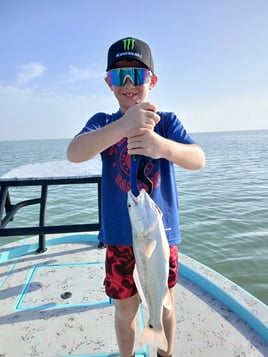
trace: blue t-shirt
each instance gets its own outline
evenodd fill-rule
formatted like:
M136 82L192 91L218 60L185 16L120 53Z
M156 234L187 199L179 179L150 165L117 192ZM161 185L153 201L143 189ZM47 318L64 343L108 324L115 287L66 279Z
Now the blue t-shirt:
M102 189L101 196L102 218L100 236L101 241L107 245L120 246L132 246L132 236L127 204L127 193L130 189L130 157L127 152L127 138L121 138L123 139L105 150L101 153L102 161ZM149 162L146 167L146 175L153 183L153 190L151 197L161 209L163 213L163 221L169 245L176 245L180 243L181 239L178 211L178 196L174 166L174 164L165 159L157 159ZM164 112L157 112L161 119L154 129L155 132L164 137L181 143L192 144L194 142L188 134L180 121L174 113ZM123 114L119 111L113 114L99 113L95 114L87 123L79 134L99 129L110 123L115 121L121 118ZM139 189L143 188L147 188L145 184L139 182Z

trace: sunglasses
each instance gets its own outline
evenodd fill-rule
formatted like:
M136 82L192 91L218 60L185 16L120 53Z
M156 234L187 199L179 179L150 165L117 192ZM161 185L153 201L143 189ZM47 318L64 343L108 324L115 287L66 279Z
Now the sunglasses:
M151 75L151 73L148 69L138 68L120 68L116 69L113 69L109 71L108 71L107 75L110 85L117 86L119 87L124 85L128 77L134 86L139 86L149 82L149 79Z

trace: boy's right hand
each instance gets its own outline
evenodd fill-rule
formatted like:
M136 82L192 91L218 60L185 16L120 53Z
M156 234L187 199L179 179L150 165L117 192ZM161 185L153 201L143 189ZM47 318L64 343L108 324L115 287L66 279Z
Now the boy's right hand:
M143 103L138 103L130 107L126 112L121 119L122 124L124 127L125 135L127 138L128 133L131 129L144 128L148 129L153 130L156 124L160 121L160 117L156 112L156 106L148 102L141 102Z

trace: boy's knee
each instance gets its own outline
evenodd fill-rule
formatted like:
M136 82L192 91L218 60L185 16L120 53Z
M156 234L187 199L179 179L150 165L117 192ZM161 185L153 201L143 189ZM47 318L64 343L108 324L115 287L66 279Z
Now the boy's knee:
M132 321L134 318L136 316L139 304L139 300L138 296L135 295L135 296L128 299L116 300L115 303L115 311L116 317L122 321Z

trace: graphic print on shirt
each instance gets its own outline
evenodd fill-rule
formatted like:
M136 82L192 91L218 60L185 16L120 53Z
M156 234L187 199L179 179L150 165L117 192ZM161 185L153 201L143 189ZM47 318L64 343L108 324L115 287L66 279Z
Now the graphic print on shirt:
M130 156L127 151L127 138L124 138L112 146L109 151L109 156L111 156L112 161L112 165L114 169L114 181L116 184L122 191L127 192L130 190ZM145 171L145 175L152 181L154 189L158 187L160 183L161 178L159 172L157 171L157 167L153 161L150 161L146 166ZM143 188L148 192L148 188L146 184L139 181L138 186L139 192Z

